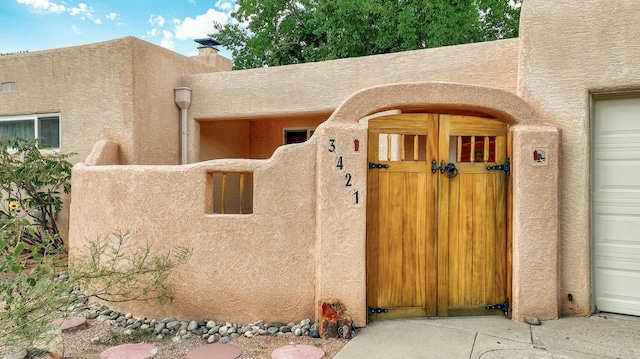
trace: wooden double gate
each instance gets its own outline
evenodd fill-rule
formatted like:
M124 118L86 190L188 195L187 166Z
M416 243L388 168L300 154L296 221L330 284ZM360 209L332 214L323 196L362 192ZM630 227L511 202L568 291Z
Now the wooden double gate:
M507 303L510 295L510 251L508 225L509 162L510 143L506 124L498 120L480 117L438 114L400 114L369 119L368 158L369 162L367 216L367 303L371 320L394 317L471 315L503 313L499 310L487 310L486 306Z

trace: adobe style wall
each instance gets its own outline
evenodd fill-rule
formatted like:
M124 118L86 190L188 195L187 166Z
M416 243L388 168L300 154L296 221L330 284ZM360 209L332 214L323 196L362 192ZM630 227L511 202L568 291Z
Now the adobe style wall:
M520 27L521 50L519 60L518 94L548 121L562 131L562 164L560 174L562 200L560 229L561 237L561 289L558 293L563 315L590 315L593 308L591 297L591 274L590 263L591 253L590 222L590 108L591 94L640 89L640 68L637 63L640 56L640 20L640 2L632 0L605 2L597 0L583 1L579 4L552 0L525 0L523 6ZM568 294L572 294L573 301L569 301Z
M477 44L468 44L439 48L287 66L184 76L181 85L192 88L192 102L189 112L189 159L199 158L201 135L200 127L205 121L218 120L241 120L258 121L262 120L328 117L345 99L355 92L368 87L403 82L444 81L500 88L512 92L516 91L518 39ZM278 132L265 135L280 140L282 135ZM216 157L215 153L210 152L201 158Z
M132 37L127 37L114 40L81 46L0 56L0 82L17 82L17 92L0 92L0 116L48 113L61 113L61 152L78 154L70 158L71 162L81 161L88 156L94 143L100 140L110 140L119 144L119 162L124 163L155 164L179 164L179 110L173 99L173 88L179 85L181 74L211 72L213 68L163 48ZM57 221L63 237L67 238L68 213L64 209Z
M71 261L85 242L112 232L114 228L131 233L135 244L152 243L158 251L172 250L179 245L194 249L191 261L173 272L171 282L175 287L176 301L163 306L133 303L112 304L114 308L150 317L171 316L183 319L206 317L235 321L318 319L318 302L329 297L340 298L360 326L366 324L366 218L367 126L360 118L389 108L434 111L454 109L494 116L510 124L514 135L513 177L520 178L514 188L514 212L523 213L543 201L544 211L533 211L534 216L514 216L514 317L521 321L524 315L536 315L544 319L557 318L557 264L557 249L558 193L552 190L541 193L530 190L533 185L557 189L559 135L555 129L544 125L537 114L516 96L506 91L475 86L441 83L405 83L365 89L348 98L306 143L281 147L267 160L228 159L207 161L183 166L117 166L92 164L108 163L113 146L102 142L90 158L92 163L74 165L71 215L73 220L70 235ZM207 214L207 173L213 171L253 171L254 214L246 215ZM531 163L529 146L545 146L551 160L546 167L534 167ZM334 158L343 155L344 170L336 171ZM352 147L354 138L362 142L362 151L356 152ZM344 186L345 172L350 174L351 186ZM354 190L360 190L360 202L354 203Z
M314 313L316 200L315 144L313 140L306 143L279 148L269 160L214 160L182 166L125 166L76 164L73 169L70 244L72 262L86 242L116 231L130 232L133 245L153 244L153 249L162 252L183 246L193 250L190 261L173 272L170 279L175 286L176 300L164 306L146 303L115 303L110 306L143 316L157 318L171 316L182 319L211 318L249 323L259 319L268 321L313 318ZM252 214L210 214L205 210L212 195L207 189L207 174L213 171L253 171L254 194ZM110 153L115 150L111 144L101 143L91 157L92 164L109 163Z

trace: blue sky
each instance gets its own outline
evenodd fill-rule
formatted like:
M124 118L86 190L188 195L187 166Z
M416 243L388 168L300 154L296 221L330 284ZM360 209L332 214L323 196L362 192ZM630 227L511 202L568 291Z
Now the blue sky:
M213 32L213 20L224 23L230 21L229 15L235 6L235 0L59 0L0 0L0 53L9 53L23 51L34 51L93 43L128 36L134 36L188 56L197 54L197 44L192 39L205 37ZM229 52L221 48L221 53L230 58Z

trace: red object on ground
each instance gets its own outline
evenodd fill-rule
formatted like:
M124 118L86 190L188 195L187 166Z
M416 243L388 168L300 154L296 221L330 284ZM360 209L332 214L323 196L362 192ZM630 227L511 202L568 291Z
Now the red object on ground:
M110 348L102 352L99 359L144 359L149 358L153 356L158 352L158 348L154 345L145 343L141 343L137 344L126 344Z
M332 309L329 303L323 301L322 305L322 309L323 313L322 317L325 319L332 321L336 321L342 318Z
M288 345L290 346L281 347L273 351L271 355L271 359L319 359L323 358L325 354L323 350L314 346L306 345Z
M87 323L86 318L80 317L72 317L67 319L56 319L53 323L60 326L60 330L64 333L74 332L85 328Z
M213 343L215 344L206 345L198 347L189 351L186 356L186 359L233 359L237 358L241 355L242 351L239 347L229 344Z

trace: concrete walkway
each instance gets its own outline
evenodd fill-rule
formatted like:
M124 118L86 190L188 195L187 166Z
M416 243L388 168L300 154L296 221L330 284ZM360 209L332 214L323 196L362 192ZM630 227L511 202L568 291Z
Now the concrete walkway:
M598 315L588 318L569 317L551 321L545 321L539 326L533 326L498 316L451 318L437 318L394 320L375 322L360 330L338 354L334 359L350 359L355 358L382 359L405 358L497 359L552 358L556 359L579 358L589 359L602 358L640 358L640 318L615 315Z

